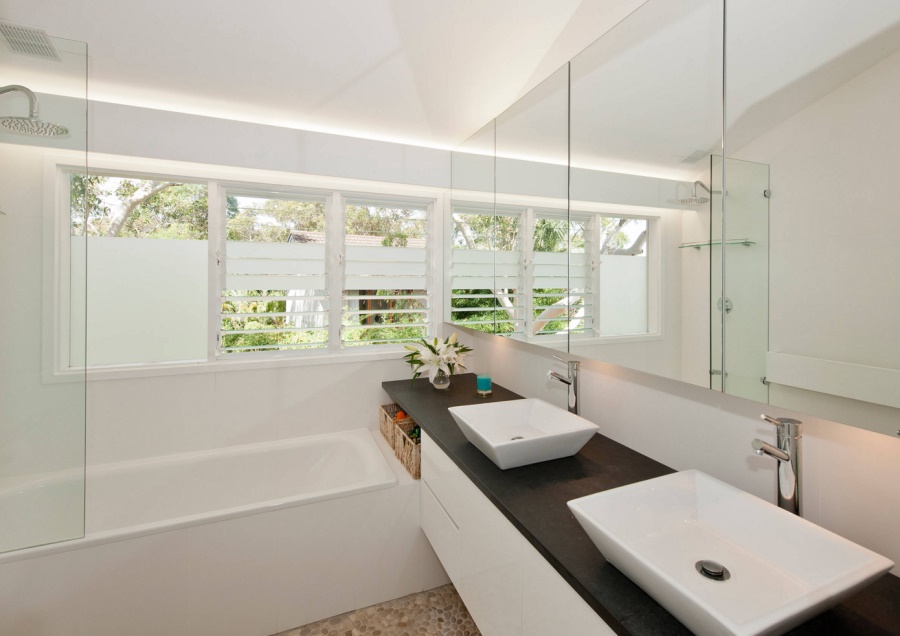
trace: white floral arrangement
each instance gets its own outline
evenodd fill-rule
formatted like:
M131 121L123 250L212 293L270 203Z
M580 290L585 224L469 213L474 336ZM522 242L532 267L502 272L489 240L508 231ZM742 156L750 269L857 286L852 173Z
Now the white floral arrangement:
M424 367L428 374L429 379L432 383L440 371L449 376L460 370L465 370L464 361L466 354L473 350L459 342L455 331L451 336L443 341L435 337L431 343L424 339L415 344L405 345L406 349L411 351L402 358L410 365L413 372L413 381L421 375Z

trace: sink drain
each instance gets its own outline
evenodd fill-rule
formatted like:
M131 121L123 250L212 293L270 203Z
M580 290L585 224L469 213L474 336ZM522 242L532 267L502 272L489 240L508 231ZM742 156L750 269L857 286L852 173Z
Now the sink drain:
M526 439L522 436L515 436L510 438L511 441L520 440Z
M695 563L695 566L698 572L707 578L717 581L724 581L730 579L730 574L729 570L719 563L712 560L701 560Z

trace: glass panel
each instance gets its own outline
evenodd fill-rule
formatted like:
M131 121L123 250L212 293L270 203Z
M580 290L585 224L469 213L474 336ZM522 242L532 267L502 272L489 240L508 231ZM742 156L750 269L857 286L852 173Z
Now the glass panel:
M704 241L700 241L701 246L682 250L688 253L692 252L707 257L700 259L694 258L693 261L701 260L705 261L707 278L709 282L709 292L707 298L709 314L709 336L707 347L709 356L708 373L709 388L720 391L724 390L727 378L724 368L724 347L725 327L723 306L723 251L722 247L723 231L723 200L720 188L714 188L715 193L710 195L708 235ZM713 154L710 158L711 187L722 183L722 156ZM696 233L692 238L699 238Z
M573 216L587 211L600 217L588 230L589 243L596 245L590 259L571 254L570 277L580 266L586 274L586 296L594 310L585 310L593 329L570 337L571 353L705 386L710 385L710 369L722 366L710 363L710 257L715 261L720 253L709 247L713 200L709 157L722 152L723 0L676 0L645 3L571 61L570 202ZM604 234L626 219L634 219L613 233L621 245L632 243L646 230L642 256L603 250ZM678 249L686 243L703 245L695 249Z
M517 250L517 223L495 217L495 124L493 120L451 153L451 211L446 229L445 250L445 265L449 270L449 285L446 293L447 321L488 333L505 333L511 330L509 321L515 318L514 310L510 311L515 298L494 287L495 236L501 236L500 244ZM516 233L509 236L515 225ZM495 227L498 221L502 228Z
M595 330L602 335L629 335L644 334L648 332L648 252L651 246L648 241L649 223L647 219L597 216L594 227L599 234L597 239L601 266L598 298L599 310L599 323Z
M345 209L344 246L345 254L342 312L341 343L343 347L409 342L426 337L429 333L428 237L428 215L424 206L402 202L350 200Z
M521 296L516 293L519 288L519 233L521 214L513 211L496 214L489 207L456 202L452 211L451 228L451 322L489 333L508 334L516 330L518 324L515 303ZM499 278L495 288L494 265L496 260Z
M499 244L495 250L495 284L510 300L504 307L509 320L497 324L513 326L503 332L517 338L552 341L551 346L564 348L570 328L583 323L574 318L581 298L569 296L568 253L573 233L568 218L568 65L564 65L499 116L496 121L496 182L498 219L510 206L518 209L520 239L516 253Z
M900 416L900 338L895 334L900 307L900 252L896 245L900 230L896 189L897 162L900 146L897 106L900 87L900 2L858 3L831 3L825 12L819 3L787 3L776 0L728 0L726 45L728 149L725 175L726 205L726 290L734 306L725 319L726 392L897 437ZM730 244L749 235L754 245Z
M727 159L726 170L728 184L727 217L727 234L724 249L726 264L726 305L722 316L725 327L725 368L727 372L725 391L730 394L763 402L768 401L768 387L764 380L766 373L766 352L768 347L769 237L769 200L765 194L769 189L768 165L733 159Z
M45 188L53 188L55 183L44 181L45 157L64 157L70 173L83 181L87 176L86 80L87 48L84 43L51 38L61 57L61 62L0 51L0 76L6 85L21 85L37 94L40 119L68 129L62 136L37 136L0 127L0 184L0 292L6 300L0 331L0 508L0 552L76 538L84 535L85 380L84 357L85 329L86 234L83 229L88 199L83 191L73 190L69 206L68 174L60 172L48 202L59 201L58 208L45 210ZM25 118L29 112L29 94L17 89L0 95L0 115ZM35 123L24 119L20 125L31 129Z
M255 351L316 349L326 347L328 338L328 304L326 274L326 221L324 200L233 192L226 197L225 282L222 294L220 351L227 354Z
M70 177L74 218L83 199L89 203L91 212L86 219L76 218L73 229L79 242L87 241L89 279L87 365L92 366L150 363L206 359L208 319L208 224L207 185L146 175L118 176L94 173L86 177L73 172ZM72 360L80 364L83 344L73 339Z
M582 296L570 294L569 287L570 268L568 255L577 251L584 253L583 222L570 221L564 209L557 211L537 211L534 218L534 227L532 239L532 274L529 278L530 322L529 336L566 336L571 328L579 329L584 321L579 317L583 312Z

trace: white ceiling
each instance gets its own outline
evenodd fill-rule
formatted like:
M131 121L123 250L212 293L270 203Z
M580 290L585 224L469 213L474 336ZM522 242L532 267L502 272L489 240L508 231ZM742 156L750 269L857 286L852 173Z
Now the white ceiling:
M566 164L567 152L573 166L691 181L708 167L708 153L722 151L722 0L657 0L646 4L571 61L571 86L553 76L497 118L496 151L501 156ZM729 155L900 48L900 2L896 0L866 0L864 12L860 4L837 0L727 0L727 146ZM697 151L698 160L684 163L680 159Z
M0 18L42 27L55 36L89 43L89 97L104 101L440 147L454 147L644 1L637 0L271 0L254 3L235 0L96 0L86 3L67 0L0 0ZM66 88L40 85L34 89L49 92Z

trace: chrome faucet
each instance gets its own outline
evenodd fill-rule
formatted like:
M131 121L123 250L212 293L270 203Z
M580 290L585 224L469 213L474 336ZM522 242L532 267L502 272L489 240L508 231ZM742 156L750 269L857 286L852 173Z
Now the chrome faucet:
M578 374L580 362L576 360L566 360L559 356L553 354L553 357L567 365L567 377L553 370L548 372L548 378L558 381L566 385L569 389L567 402L569 412L577 415L579 408L578 395L579 397L579 374Z
M779 507L802 517L801 494L801 455L802 421L788 418L773 418L764 414L760 418L769 422L777 427L777 447L757 439L753 440L751 445L756 455L774 457L778 462L778 470L777 483L778 491L777 500Z

